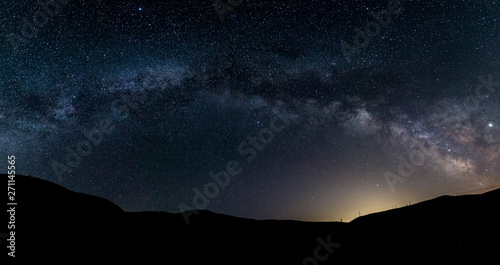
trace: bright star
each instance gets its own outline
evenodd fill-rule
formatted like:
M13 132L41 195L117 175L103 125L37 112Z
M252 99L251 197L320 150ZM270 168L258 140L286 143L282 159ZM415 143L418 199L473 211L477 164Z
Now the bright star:
M493 123L489 123L488 125L489 127L493 127Z
M139 7L138 10L141 11L142 11L142 7Z

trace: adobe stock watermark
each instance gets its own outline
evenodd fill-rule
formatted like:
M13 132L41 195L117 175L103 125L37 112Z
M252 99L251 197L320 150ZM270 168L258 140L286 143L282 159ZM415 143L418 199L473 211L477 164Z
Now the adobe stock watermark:
M415 167L419 167L423 165L427 157L432 157L432 155L428 149L421 143L414 140L413 144L417 146L419 150L413 150L409 155L408 160L401 156L399 156L400 163L398 166L397 174L387 171L385 172L384 176L392 192L395 192L396 188L395 187L397 183L402 183L415 172ZM460 104L461 111L471 112L478 111L481 101L489 97L489 94L483 94L485 90L489 91L490 93L494 93L496 88L500 89L500 82L494 82L492 73L487 76L489 77L476 76L479 82L474 91L474 95L470 95L463 100L461 106ZM460 120L454 120L454 125L449 127L452 130L457 130L460 126ZM452 116L454 116L450 112L458 110L445 109L440 112ZM435 157L434 157L434 159L440 159ZM428 162L431 162L430 158Z
M19 53L21 50L21 46L26 45L30 39L36 37L41 28L42 28L55 16L59 14L62 9L70 0L38 0L37 2L40 8L37 12L33 15L31 20L26 17L22 18L22 25L19 31L19 34L15 33L10 33L6 35L7 41L9 42L15 53Z
M257 157L258 153L264 150L274 139L277 134L282 132L298 116L288 113L286 107L281 111L276 109L272 110L275 115L271 117L268 127L263 128L255 136L250 136L239 144L237 148L238 153L245 158L241 161L231 160L226 163L225 169L217 173L210 171L208 175L213 181L205 184L201 189L195 188L192 189L194 194L192 201L193 208L185 203L179 203L178 208L187 224L189 224L191 215L198 215L199 211L193 209L205 209L209 204L211 199L216 198L220 193L220 191L228 186L232 177L239 175L243 170L245 163L248 165Z
M420 167L424 165L426 159L432 157L431 152L420 142L413 140L413 144L414 144L419 148L410 152L408 159L407 159L402 156L397 156L400 162L397 169L397 175L389 171L385 172L384 176L392 192L395 192L396 188L395 187L396 184L405 182L405 179L411 176L415 171L415 167ZM431 162L431 158L427 162L427 163Z
M489 74L487 77L477 76L479 83L474 90L474 95L470 95L464 99L462 103L459 107L458 111L462 112L463 111L474 112L478 110L481 102L490 98L490 94L484 92L494 93L496 91L495 86L500 92L500 82L493 82L493 74ZM483 138L486 143L491 143L500 141L496 137L492 137L492 135L485 133ZM452 131L453 130L460 130L461 124L459 119L453 119L454 125L450 127ZM454 112L458 110L445 109L443 110L438 110L445 114L444 117L449 116L454 117ZM489 122L488 127L493 130L494 124Z
M318 244L313 251L313 255L308 257L304 258L302 262L302 265L307 265L309 264L314 265L318 265L320 261L321 262L325 261L334 253L336 249L340 247L341 243L332 243L331 240L331 235L326 236L326 241L319 237L316 238Z
M115 129L114 123L114 118L106 117L99 120L92 129L82 131L83 138L75 145L66 147L67 153L62 163L54 160L50 161L49 164L57 177L58 181L63 182L62 177L64 173L70 173L81 164L83 158L91 155L94 150L103 140L105 136L111 134ZM131 112L139 110L139 105L147 105L150 103L147 99L150 92L157 88L159 83L166 82L172 82L172 79L164 79L157 75L148 74L144 78L133 90L129 90L128 93L119 95L119 98L113 101L110 106L112 113L117 113L117 119L121 120L128 118Z
M374 21L369 21L365 24L364 31L358 27L354 27L354 31L353 46L345 42L341 42L341 49L344 56L349 63L353 62L351 58L354 54L359 54L361 50L366 48L374 38L378 36L381 32L382 28L386 27L390 24L392 19L392 15L397 15L401 14L404 8L400 7L400 0L388 0L388 4L386 9L376 12L370 12L374 19Z
M109 117L101 119L94 128L82 131L83 139L78 142L75 146L66 146L67 152L63 163L53 160L49 163L59 182L63 181L62 177L65 172L70 173L81 164L83 158L91 155L93 151L103 140L105 135L109 135L114 131L115 127L113 124L113 119ZM123 95L111 103L112 111L118 112L121 119L127 118L130 114L130 110L137 110L140 102L142 105L145 101L145 96L140 97L135 93Z

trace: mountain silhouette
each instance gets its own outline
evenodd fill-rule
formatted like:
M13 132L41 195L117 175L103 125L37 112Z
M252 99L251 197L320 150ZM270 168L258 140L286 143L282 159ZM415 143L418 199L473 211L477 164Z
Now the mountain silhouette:
M371 263L375 261L382 261L386 264L500 264L500 243L495 238L500 238L500 216L498 212L498 203L500 199L500 188L480 195L443 196L414 205L360 217L349 223L352 232L343 246L345 251L342 264L358 264L368 262L372 264L382 264L382 262ZM353 262L350 256L361 251L367 255Z
M140 259L142 264L162 263L207 264L500 264L500 232L497 206L500 199L500 189L479 195L445 196L413 205L357 218L349 223L327 222L310 222L279 220L256 220L237 217L201 210L198 215L192 215L190 225L186 224L182 213L152 212L126 212L106 199L71 191L59 185L37 178L17 175L16 180L16 199L15 258L8 257L4 238L0 238L5 255L11 263L27 264L31 261L46 261L52 264L67 264L76 261L86 261L99 264L109 262L129 262ZM0 227L0 235L8 234L7 224ZM8 220L8 211L4 211L4 220ZM2 173L4 181L8 177Z

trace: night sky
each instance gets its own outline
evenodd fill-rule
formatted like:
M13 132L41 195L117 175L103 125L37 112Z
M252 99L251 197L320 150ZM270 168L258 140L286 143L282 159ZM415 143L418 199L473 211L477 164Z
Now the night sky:
M500 186L500 1L296 1L292 4L272 1L225 1L84 1L70 0L10 1L0 3L0 154L5 160L3 172L7 172L7 155L16 155L16 173L47 179L70 189L106 198L128 211L179 211L196 208L250 218L347 221L359 215L416 202L439 195L481 192Z

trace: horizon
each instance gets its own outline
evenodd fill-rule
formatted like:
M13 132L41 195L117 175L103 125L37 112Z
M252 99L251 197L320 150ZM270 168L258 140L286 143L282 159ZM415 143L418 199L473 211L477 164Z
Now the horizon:
M436 194L417 199L413 202L409 201L405 204L403 203L397 204L370 212L363 212L359 211L359 215L349 218L342 218L339 220L308 220L286 219L274 219L276 218L261 219L249 217L233 215L227 213L219 212L215 212L210 210L204 209L195 209L184 212L153 211L129 211L123 210L126 212L134 213L149 212L159 212L175 214L181 214L186 213L191 211L194 212L200 211L198 212L210 212L216 214L221 214L241 218L259 220L293 221L306 222L331 222L348 223L359 217L362 217L367 215L379 213L404 207L413 205L418 204L422 202L430 201L443 196L451 196L474 195L479 195L487 193L496 190L500 190L500 186L495 187L490 187L477 189L469 191L463 191L459 193L452 193L453 191L462 190L458 189L448 191L440 194ZM64 186L52 181L41 178L35 176L15 175L17 177L29 177L43 180L48 181L51 183L65 188ZM189 219L196 216L196 214L191 215L186 215ZM116 205L121 208L118 204L110 200L108 200L112 203ZM6 173L0 173L2 175L9 175ZM73 192L79 192L68 189ZM101 197L97 196L100 198L107 199L102 197ZM86 193L80 193L86 195Z

